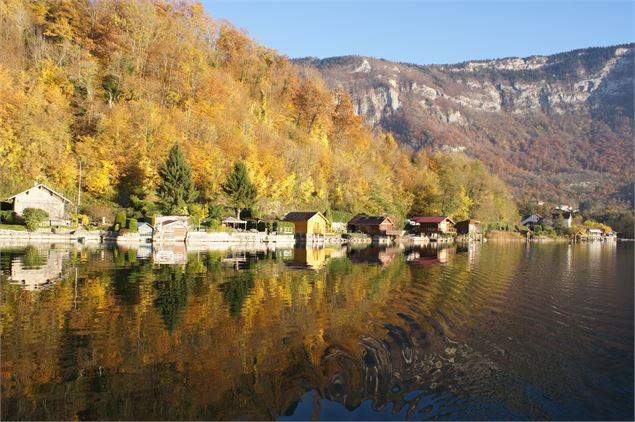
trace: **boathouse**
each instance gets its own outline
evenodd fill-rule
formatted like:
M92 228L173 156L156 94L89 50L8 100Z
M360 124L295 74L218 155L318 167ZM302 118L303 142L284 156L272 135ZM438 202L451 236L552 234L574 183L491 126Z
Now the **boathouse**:
M329 222L327 218L321 212L290 212L285 216L284 220L294 224L295 232L296 235L325 235Z
M394 236L401 233L396 228L391 218L387 216L370 216L361 214L355 216L347 223L347 230L350 232L359 232L374 236Z
M470 237L474 237L479 234L480 230L479 225L480 227L480 221L473 219L464 220L456 223L455 227L457 234L466 236Z
M64 224L69 222L65 218L65 205L72 202L65 197L44 184L39 183L35 183L34 186L15 195L5 200L12 203L12 209L17 215L22 216L24 210L28 208L35 208L43 210L48 214L48 221L52 224Z
M604 235L603 231L601 229L589 228L588 230L587 228L586 239L589 240L595 241L598 240L602 240Z
M154 232L153 237L153 242L185 242L189 229L188 216L155 216Z
M457 232L454 228L454 221L450 218L446 216L419 216L410 218L410 220L414 225L414 229L415 233L426 236L432 240L444 239L452 237Z

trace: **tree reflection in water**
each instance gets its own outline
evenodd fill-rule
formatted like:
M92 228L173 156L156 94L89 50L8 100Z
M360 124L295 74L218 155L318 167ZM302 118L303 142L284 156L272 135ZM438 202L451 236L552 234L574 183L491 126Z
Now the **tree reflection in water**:
M519 247L491 247L477 253L472 249L390 249L301 251L295 250L262 250L190 251L175 264L163 264L178 255L166 250L145 258L125 250L83 249L69 252L69 261L78 266L77 289L74 278L64 278L47 291L30 292L3 281L2 358L2 419L199 419L348 418L351 412L364 419L443 418L545 418L576 413L549 413L538 399L529 398L521 378L547 392L554 380L534 375L536 367L524 367L525 357L511 365L510 356L540 356L540 349L527 342L516 346L506 338L519 332L510 307L526 303L510 287L519 270L524 284L527 250ZM558 272L559 260L552 261L553 272ZM9 274L2 259L3 280Z

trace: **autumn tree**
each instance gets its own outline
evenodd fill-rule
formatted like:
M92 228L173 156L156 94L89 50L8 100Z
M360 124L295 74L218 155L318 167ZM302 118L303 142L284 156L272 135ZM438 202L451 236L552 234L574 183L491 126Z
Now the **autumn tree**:
M164 211L168 213L173 213L186 214L188 209L188 205L197 198L198 193L193 180L191 168L189 163L183 152L178 141L172 148L167 159L159 170L160 183L157 188L157 192L163 203Z
M330 90L317 70L301 67L256 42L230 24L209 18L198 3L132 0L38 1L0 0L0 175L0 196L8 197L39 178L54 184L62 192L73 197L77 192L77 158L83 161L82 202L109 210L132 206L143 215L151 216L160 204L166 211L185 213L199 189L200 202L215 204L225 194L237 211L254 205L256 196L261 212L281 215L293 208L331 209L348 213L391 214L398 220L411 213L452 214L470 202L468 214L484 222L513 220L515 203L503 181L489 174L480 162L459 154L415 153L388 134L374 133L356 113L347 92ZM240 157L250 172L245 193L231 187L224 169ZM176 138L189 153L169 165L164 162Z
M251 208L256 204L257 196L257 192L255 187L250 179L247 169L244 163L240 160L235 162L232 173L228 177L226 181L222 186L223 191L227 197L231 206L236 210L236 217L240 218L241 209L247 209Z

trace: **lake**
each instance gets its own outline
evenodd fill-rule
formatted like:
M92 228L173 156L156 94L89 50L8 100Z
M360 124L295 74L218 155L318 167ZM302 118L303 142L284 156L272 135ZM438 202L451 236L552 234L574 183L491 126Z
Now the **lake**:
M631 243L539 244L494 241L469 246L388 248L254 249L208 250L182 246L128 249L60 245L0 246L2 310L0 325L2 345L2 420L139 419L215 420L258 419L302 420L507 419L633 419L633 307L634 249Z

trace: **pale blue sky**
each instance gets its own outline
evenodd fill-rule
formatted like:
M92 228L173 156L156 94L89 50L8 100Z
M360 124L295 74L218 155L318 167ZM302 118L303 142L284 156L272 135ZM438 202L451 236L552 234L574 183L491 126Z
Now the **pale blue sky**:
M421 64L438 63L453 63L468 60L555 53L593 46L606 46L634 41L635 13L633 0L577 1L572 0L558 1L410 1L388 0L303 1L277 0L203 0L206 11L215 18L223 18L248 31L251 36L261 43L293 58L306 56L327 57L354 54L372 56L391 60Z

